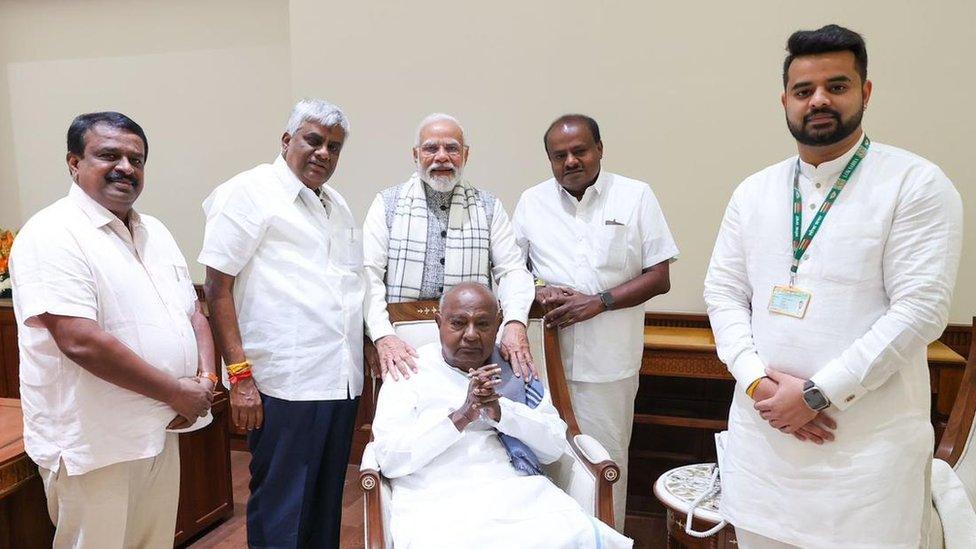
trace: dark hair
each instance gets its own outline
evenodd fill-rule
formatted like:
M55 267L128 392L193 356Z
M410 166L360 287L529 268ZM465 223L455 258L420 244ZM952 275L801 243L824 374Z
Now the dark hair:
M868 59L865 42L861 35L849 29L834 24L830 24L815 30L794 32L787 41L787 47L788 55L784 61L783 68L783 84L785 89L788 81L788 70L794 59L801 56L840 51L849 51L853 53L855 58L855 66L863 83L867 78L867 71Z
M76 117L71 123L67 132L67 151L83 157L85 146L84 134L95 125L103 124L132 133L140 137L144 145L144 152L147 159L149 149L146 135L142 127L126 115L112 111L81 114Z
M585 124L589 129L595 143L601 143L601 137L599 127L596 121L591 117L581 114L564 114L553 121L549 126L544 134L543 139L545 149L548 155L548 135L556 126L565 123L570 123Z

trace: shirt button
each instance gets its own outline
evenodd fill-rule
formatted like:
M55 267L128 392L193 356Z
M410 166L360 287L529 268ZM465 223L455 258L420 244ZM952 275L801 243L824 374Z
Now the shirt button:
M446 259L442 258L441 257L439 261L442 266L443 264L444 266L445 260Z
M811 210L816 209L816 204L811 203L809 206Z
M449 208L445 205L441 205L440 208L443 211L445 211Z
M815 187L819 189L820 187L821 189L821 183L817 183L816 182Z
M446 230L442 231L441 231L440 235L445 238L447 233Z

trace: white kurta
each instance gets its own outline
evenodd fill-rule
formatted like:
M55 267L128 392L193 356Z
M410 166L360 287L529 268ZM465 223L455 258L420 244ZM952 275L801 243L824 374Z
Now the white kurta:
M555 461L567 450L565 427L547 395L535 410L502 397L499 423L478 420L459 432L447 416L464 404L468 383L466 375L444 363L438 343L419 348L419 372L407 379L383 384L372 426L376 457L384 476L392 480L392 534L396 548L499 547L631 547L632 542L589 515L568 495L543 476L520 476L511 465L507 453L497 435L497 430L518 438L532 448L543 464Z
M737 380L722 467L722 512L735 526L800 546L887 547L918 547L926 501L933 441L926 345L940 335L945 325L960 254L962 227L961 199L949 180L935 165L911 153L875 142L828 214L799 267L796 285L813 294L804 320L772 314L767 309L773 285L786 284L791 260L792 177L796 156L748 177L733 194L720 230L705 283L705 298L720 357ZM837 420L836 440L819 446L778 432L761 419L743 389L763 374L765 366L816 382L833 404L826 412ZM856 150L856 146L841 157L816 167L801 163L804 231L833 183Z

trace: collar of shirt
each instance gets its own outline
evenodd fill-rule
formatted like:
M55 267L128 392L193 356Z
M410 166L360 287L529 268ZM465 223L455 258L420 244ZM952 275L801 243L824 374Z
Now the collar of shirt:
M135 209L130 209L128 225L106 208L97 202L91 197L76 183L72 182L69 192L69 197L89 219L95 228L100 228L106 225L128 244L133 244L134 235L142 226L141 217Z
M828 188L834 184L841 173L846 166L849 160L853 157L863 140L863 130L855 143L851 148L839 157L816 166L800 160L800 170L802 175L812 181Z
M287 164L282 155L279 155L272 165L278 180L285 195L294 200L299 198L304 189L308 189L314 199L320 202L324 208L326 213L326 217L331 217L332 205L334 200L329 191L328 185L324 184L314 191L310 189L300 181Z
M594 183L585 189L582 199L578 200L559 184L559 182L553 179L557 188L557 192L563 201L569 203L577 210L590 205L601 196L603 195L609 183L611 176L608 172L603 172L602 169Z

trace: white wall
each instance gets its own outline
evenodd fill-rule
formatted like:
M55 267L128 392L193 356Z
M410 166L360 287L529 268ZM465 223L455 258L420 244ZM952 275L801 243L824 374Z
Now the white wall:
M567 111L587 112L599 121L605 146L604 168L649 182L661 202L681 250L681 259L672 266L672 291L648 304L654 310L703 312L702 283L720 219L733 188L748 175L795 152L779 102L785 42L791 31L837 22L864 33L869 49L869 76L876 85L865 126L872 139L909 149L941 165L963 195L968 220L976 219L975 167L970 160L976 116L967 99L976 82L972 64L976 50L971 25L976 19L976 3L964 0L944 2L778 2L623 2L584 0L401 3L392 1L323 4L314 0L291 0L292 91L297 95L321 95L342 105L351 116L352 135L333 180L359 214L364 212L376 190L404 180L411 171L410 150L415 124L431 110L454 113L465 126L472 149L467 173L473 183L497 192L511 212L522 190L550 176L540 137L550 120ZM967 238L951 320L968 323L976 310L976 262L976 239ZM333 20L326 43L328 71L306 70L317 58L316 14Z
M7 127L14 148L13 160L0 171L4 204L0 216L16 201L21 221L66 193L69 183L65 161L65 133L72 118L81 112L115 109L131 116L147 130L150 146L145 190L136 207L165 221L193 266L195 279L202 280L202 270L194 261L201 244L203 221L201 202L218 182L262 160L273 160L291 103L287 3L283 0L154 1L88 0L81 2L42 0L0 4L0 33L9 99L0 108L12 113L8 124L0 125L0 150ZM10 176L17 191L8 194Z
M416 122L432 110L454 113L466 127L472 150L467 174L475 184L495 191L511 211L522 189L550 176L540 137L550 120L568 110L589 113L600 121L606 150L604 168L650 182L662 204L683 255L672 268L672 292L650 302L651 309L702 312L701 283L720 218L732 189L746 176L795 152L779 103L784 42L791 31L836 22L862 32L867 39L875 91L864 125L873 139L912 150L940 164L962 193L968 221L976 220L976 168L970 160L976 116L967 99L976 84L974 71L976 4L967 0L864 2L826 0L817 4L778 1L661 3L588 0L497 1L493 3L301 0L243 1L5 0L0 11L0 226L18 224L65 192L64 133L73 115L108 107L130 114L148 130L151 148L146 191L138 207L164 219L192 262L199 250L203 223L199 203L213 187L241 170L273 158L291 102L303 96L320 96L342 105L351 118L352 132L332 182L361 216L377 190L404 180L412 169L410 151ZM951 315L953 322L969 322L976 308L976 239L968 237Z

